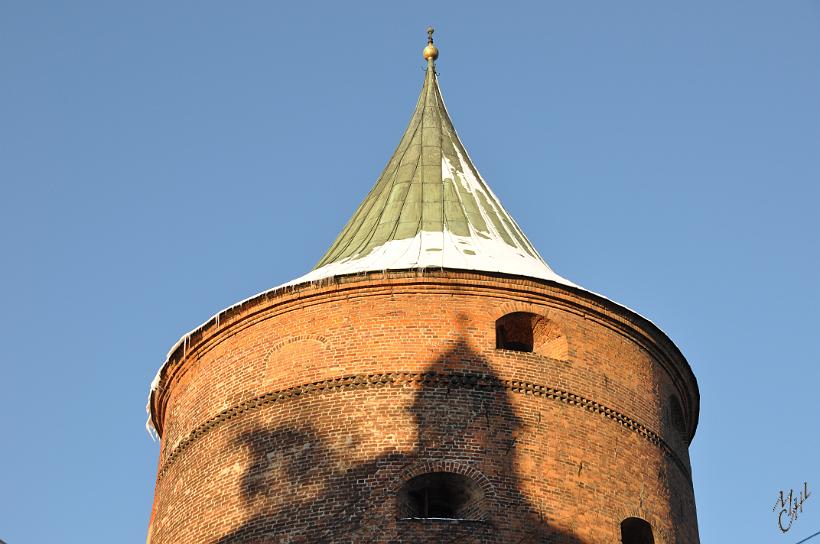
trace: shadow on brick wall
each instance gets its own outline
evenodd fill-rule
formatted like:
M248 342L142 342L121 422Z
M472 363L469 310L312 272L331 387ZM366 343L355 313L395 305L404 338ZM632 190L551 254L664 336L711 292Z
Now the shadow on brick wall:
M246 432L233 445L249 452L250 463L242 478L241 491L248 521L231 533L216 540L214 544L367 542L504 543L548 543L581 544L581 539L552 527L539 507L525 498L515 466L516 443L521 423L488 361L475 351L461 338L436 360L417 381L411 412L416 432L415 447L409 452L394 452L360 462L347 463L337 444L330 446L328 424L334 417L323 418L323 423L307 421ZM485 517L479 521L458 521L399 519L396 504L397 483L416 466L449 460L473 468L485 476L493 491L485 497ZM393 383L372 391L379 396L399 385ZM348 400L355 402L354 392L336 392L323 395L351 395ZM285 401L295 403L309 402L304 397ZM368 389L359 389L355 395L367 394Z

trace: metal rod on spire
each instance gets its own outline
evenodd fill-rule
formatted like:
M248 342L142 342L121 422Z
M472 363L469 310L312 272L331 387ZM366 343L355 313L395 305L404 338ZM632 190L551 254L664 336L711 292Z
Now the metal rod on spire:
M423 53L423 58L429 62L430 64L438 58L439 53L438 49L433 42L433 38L434 28L431 26L427 28L428 40L428 45L424 48Z

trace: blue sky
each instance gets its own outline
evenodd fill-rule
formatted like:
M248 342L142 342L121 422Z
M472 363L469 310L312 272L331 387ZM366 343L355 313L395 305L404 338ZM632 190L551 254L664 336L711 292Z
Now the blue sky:
M554 270L651 318L680 346L698 378L702 396L700 425L691 450L702 543L793 543L820 529L820 436L818 423L820 266L820 31L820 1L649 1L370 3L264 2L3 2L0 6L0 288L4 309L0 316L0 538L11 544L55 542L145 542L159 448L144 431L147 386L172 343L221 308L309 271L373 184L405 128L422 82L425 27L436 25L441 86L455 125L482 174ZM815 491L789 533L780 534L771 510L779 491L803 485Z

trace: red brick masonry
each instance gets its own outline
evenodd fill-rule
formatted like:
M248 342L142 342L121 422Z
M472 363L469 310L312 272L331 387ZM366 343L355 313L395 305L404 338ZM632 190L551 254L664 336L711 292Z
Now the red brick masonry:
M175 351L150 405L162 443L149 541L153 544L331 542L553 542L603 544L621 542L620 521L633 515L651 523L656 543L699 543L688 450L697 422L700 399L695 378L682 354L656 326L625 308L587 292L541 281L479 273L443 271L377 273L260 295L206 325ZM470 478L481 492L468 521L402 518L398 492L409 478L429 472L454 472ZM537 315L533 353L496 349L496 320L515 311Z

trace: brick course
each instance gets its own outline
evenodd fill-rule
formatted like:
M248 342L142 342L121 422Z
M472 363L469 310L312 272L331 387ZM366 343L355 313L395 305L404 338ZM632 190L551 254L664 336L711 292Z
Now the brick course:
M651 523L657 543L698 543L698 532L687 448L698 422L698 388L687 362L667 337L647 320L603 298L549 282L480 273L443 271L368 274L259 295L204 326L173 353L150 407L162 444L149 540L153 543L302 542L521 542L619 543L621 519L634 515ZM481 519L459 521L400 519L397 494L405 480L433 470L463 473L482 487ZM545 340L530 353L496 349L495 320L514 311L537 314ZM669 402L674 395L681 404L676 420Z

